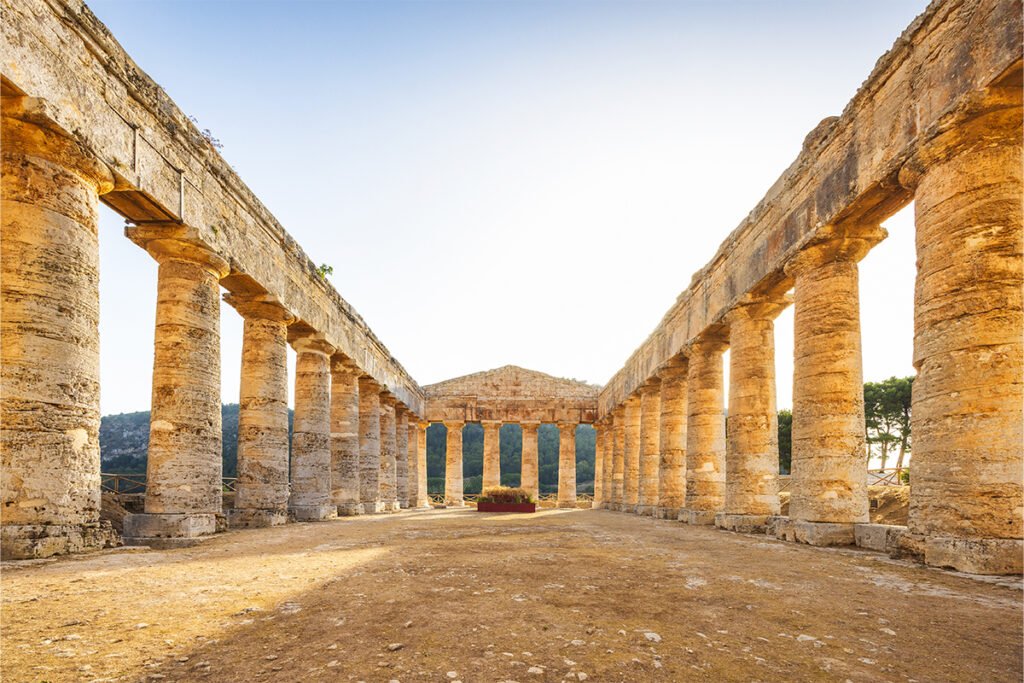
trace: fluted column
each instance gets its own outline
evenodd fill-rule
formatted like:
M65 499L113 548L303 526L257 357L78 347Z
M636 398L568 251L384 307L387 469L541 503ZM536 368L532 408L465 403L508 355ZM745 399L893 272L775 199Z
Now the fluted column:
M416 437L415 441L417 478L415 508L430 508L430 501L428 491L427 465L426 448L426 432L429 422L421 420L416 423Z
M604 474L605 438L607 431L603 422L600 421L594 424L595 434L595 451L594 474L593 503L592 508L599 509L604 506L606 496L604 485Z
M464 507L463 494L463 443L462 432L465 421L450 421L446 420L444 423L447 430L446 451L445 498L446 505L452 507Z
M41 557L102 547L111 534L100 529L99 372L99 256L97 235L99 195L113 188L111 172L88 152L57 131L21 120L25 98L3 97L0 257L0 446L2 502L0 521L0 557L7 559Z
M687 413L687 363L684 357L676 357L658 374L661 380L660 391L659 450L660 454L658 518L678 520L679 513L685 504Z
M723 354L726 344L718 338L708 336L698 340L691 346L688 366L687 393L686 493L684 510L680 512L680 519L692 524L713 524L715 514L724 506L725 482L725 421L723 399Z
M622 510L631 513L635 512L639 497L640 462L641 444L640 438L641 424L641 399L637 394L629 397L625 403L624 416L624 481Z
M396 428L396 399L389 394L382 392L380 402L380 498L383 511L392 512L400 510L399 502L397 496L397 451Z
M501 422L482 422L483 428L483 466L482 489L501 486L500 463L500 434Z
M151 416L147 463L147 486L144 514L128 516L124 526L125 543L157 545L187 544L191 539L216 532L216 517L222 514L222 434L221 429L219 279L228 273L228 264L215 256L174 241L146 238L159 230L156 226L130 229L127 234L159 260Z
M640 429L640 453L638 502L635 514L654 516L658 507L658 498L660 459L659 449L660 433L660 381L655 378L643 386L640 391L641 404Z
M602 431L603 445L603 459L602 486L603 490L601 507L605 509L610 509L613 502L613 478L614 432L612 415L609 413L605 418Z
M535 498L539 495L538 439L538 430L541 423L535 422L520 422L522 434L521 461L521 486Z
M624 444L625 426L625 411L624 406L619 406L612 413L612 497L609 509L621 512L624 508L624 482L625 460L624 456L625 450Z
M338 515L350 516L363 513L360 501L359 377L360 373L354 362L339 354L335 354L331 359L331 471L332 503L336 506Z
M577 423L558 422L559 436L559 468L557 508L576 508L576 455L575 448Z
M241 297L229 296L225 298L244 316L239 412L237 482L234 506L227 517L232 527L264 527L286 523L289 492L289 461L287 347L287 326L295 318L270 297Z
M395 411L396 419L395 431L396 435L396 488L399 507L403 509L409 508L410 504L409 499L409 413L403 404L398 404Z
M1022 413L1024 402L1024 317L1022 299L1024 284L1020 86L1011 84L1004 95L1016 104L978 118L969 131L958 127L933 143L914 194L918 272L916 281L914 363L918 373L913 386L912 412L913 452L911 475L909 531L927 564L986 574L1022 573L1024 522L1024 433Z
M791 498L789 512L790 529L783 537L819 545L852 544L854 539L853 523L869 521L866 483L865 436L857 262L885 233L880 229L864 228L860 237L850 234L806 248L787 265L786 272L794 277L794 358ZM825 524L816 527L807 523Z
M779 467L774 348L774 319L784 308L787 302L761 298L744 302L728 313L730 358L729 416L726 449L726 486L724 510L716 516L715 524L719 527L747 533L764 532L769 516L779 515L778 480Z
M359 498L363 513L370 514L384 511L380 495L381 441L381 420L380 385L368 376L360 376L358 382L359 416Z
M296 354L295 402L290 475L291 479L291 492L288 511L297 521L318 521L337 517L337 508L332 502L331 466L332 462L330 416L331 410L330 391L331 383L330 360L335 348L317 336L306 336L295 340L293 344Z

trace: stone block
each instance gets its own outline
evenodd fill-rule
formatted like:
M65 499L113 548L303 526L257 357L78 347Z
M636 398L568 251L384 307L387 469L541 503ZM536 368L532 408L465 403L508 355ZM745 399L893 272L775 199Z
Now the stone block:
M765 533L767 529L768 515L754 515L732 514L722 512L715 515L714 523L716 527L740 533Z
M715 521L716 511L694 510L688 510L684 508L680 510L678 520L693 525L713 525Z
M657 519L678 520L680 508L659 507L656 513Z
M150 513L126 515L124 522L124 541L126 545L143 545L160 548L185 546L197 543L204 537L212 535L218 531L217 515L208 513L197 513L193 514L175 513L160 514Z
M855 545L854 524L841 523L813 522L797 520L782 516L773 516L768 518L767 527L767 534L778 539L818 546L832 546Z
M1024 539L965 539L949 537L933 537L925 539L924 548L924 560L927 565L954 569L962 572L992 575L1006 575L1021 574L1024 570Z
M337 505L337 516L355 516L363 514L363 509L361 504L355 503L348 503L344 504Z
M228 524L230 528L262 528L286 524L288 520L288 514L286 510L266 509L236 509L228 510Z
M289 516L296 521L321 521L337 518L337 507L330 504L324 504L313 506L299 506L289 507Z
M121 540L108 521L104 520L99 522L79 525L5 525L0 528L0 559L7 560L44 558L62 554L83 552L121 545Z
M642 516L649 516L654 517L657 512L657 507L653 505L637 505L635 510L635 514Z
M899 537L906 531L906 527L899 525L871 524L854 524L855 543L858 547L883 552L888 552L897 546Z

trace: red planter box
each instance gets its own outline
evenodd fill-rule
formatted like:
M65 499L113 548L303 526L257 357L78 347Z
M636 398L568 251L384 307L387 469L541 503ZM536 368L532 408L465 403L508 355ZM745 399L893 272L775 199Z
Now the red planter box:
M499 503L477 502L477 512L502 512L525 513L533 513L536 509L536 503Z

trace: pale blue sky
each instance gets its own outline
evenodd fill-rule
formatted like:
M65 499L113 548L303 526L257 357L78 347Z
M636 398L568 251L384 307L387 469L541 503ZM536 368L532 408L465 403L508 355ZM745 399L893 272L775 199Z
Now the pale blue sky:
M618 369L731 231L797 155L804 137L823 117L839 114L879 58L925 5L924 0L805 2L222 2L96 0L88 3L142 68L224 143L223 155L315 261L334 266L333 282L420 384L510 363L602 384ZM106 211L102 220L102 406L105 413L149 408L156 267L148 256L121 236L121 219ZM866 379L912 374L913 224L906 210L886 223L893 235L868 256L861 272ZM223 400L237 401L242 321L227 305L223 310ZM791 404L792 311L777 321L779 406Z

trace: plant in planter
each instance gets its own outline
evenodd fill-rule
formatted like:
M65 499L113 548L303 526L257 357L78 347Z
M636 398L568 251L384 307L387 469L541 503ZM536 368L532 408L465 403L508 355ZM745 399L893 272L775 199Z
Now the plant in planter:
M484 489L477 502L477 512L534 512L536 508L536 502L529 492L521 488L500 486Z

